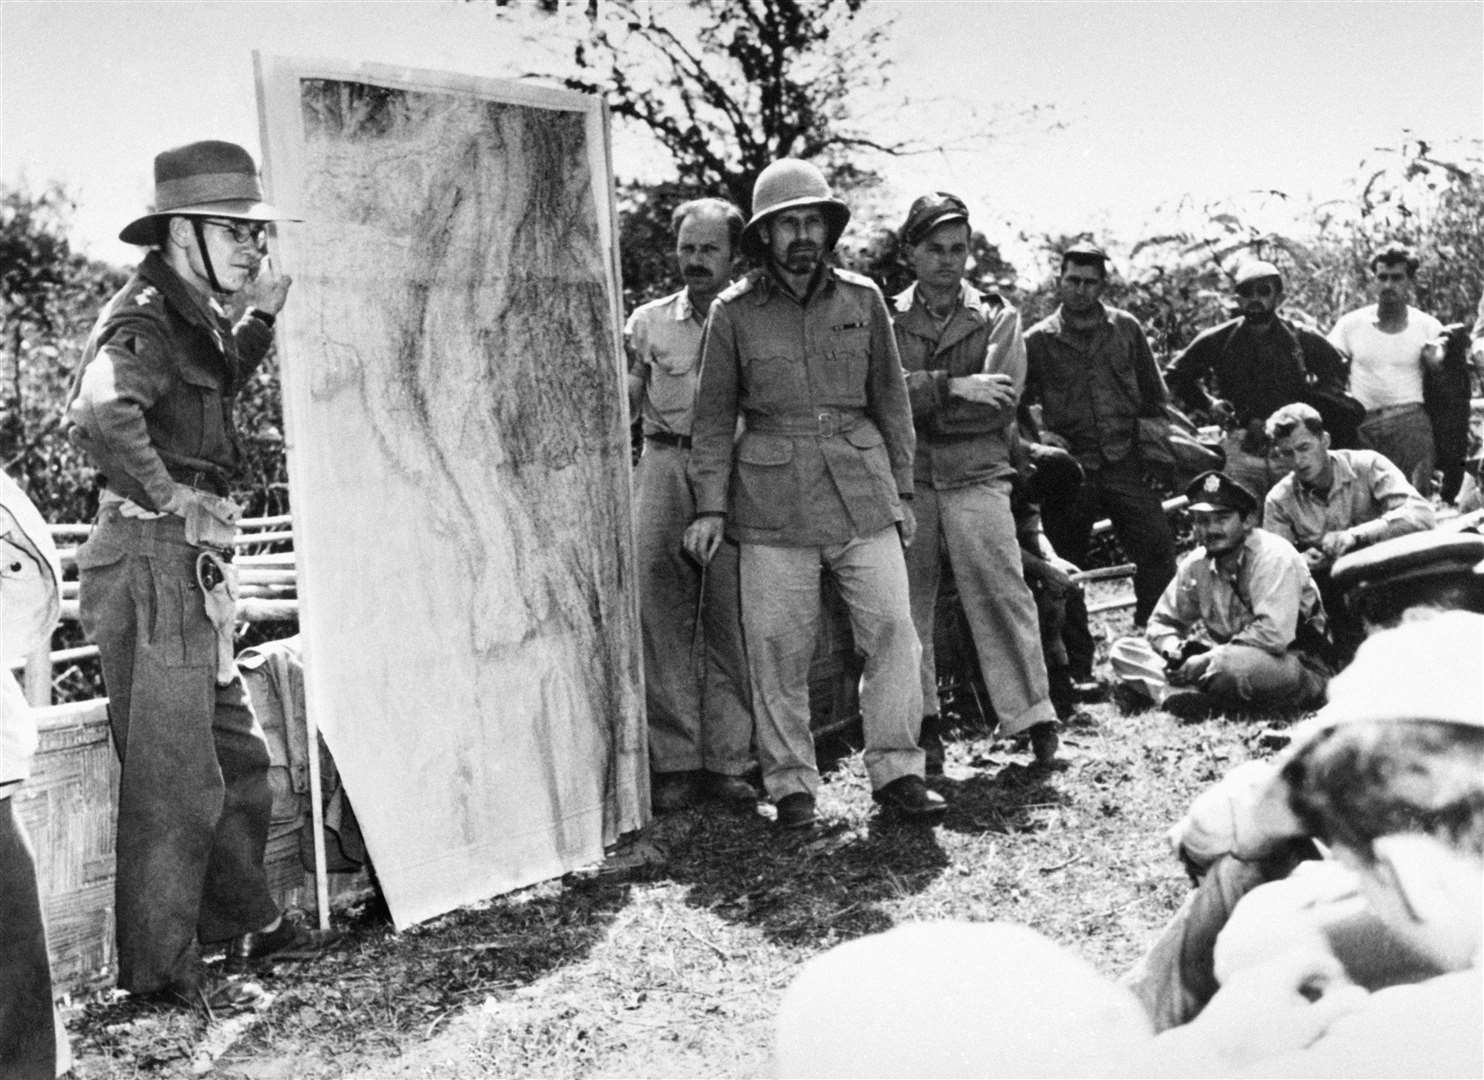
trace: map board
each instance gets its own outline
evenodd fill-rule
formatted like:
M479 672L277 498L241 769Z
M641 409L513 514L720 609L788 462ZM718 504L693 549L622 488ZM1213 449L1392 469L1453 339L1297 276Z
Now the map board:
M256 55L266 186L274 203L304 222L277 226L272 255L294 282L277 324L309 708L336 758L397 927L602 859L604 844L644 823L648 805L642 685L630 509L629 457L606 110L597 98L493 78Z

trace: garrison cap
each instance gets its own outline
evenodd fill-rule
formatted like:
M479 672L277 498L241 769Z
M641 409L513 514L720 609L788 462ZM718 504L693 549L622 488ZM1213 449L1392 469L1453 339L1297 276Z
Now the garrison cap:
M1191 511L1235 510L1244 515L1255 513L1257 509L1257 501L1254 495L1240 483L1219 471L1211 470L1198 475L1188 486L1185 492Z
M1281 283L1281 273L1276 265L1264 260L1249 260L1238 267L1234 276L1233 287L1240 287L1249 282L1270 278L1278 279Z
M1069 258L1082 261L1097 261L1106 265L1109 257L1105 251L1089 241L1080 241L1061 252L1063 260Z
M967 206L958 196L944 192L934 192L918 197L911 205L905 222L901 228L899 235L904 244L913 246L923 241L933 229L942 224L954 221L963 221L967 226L969 218Z

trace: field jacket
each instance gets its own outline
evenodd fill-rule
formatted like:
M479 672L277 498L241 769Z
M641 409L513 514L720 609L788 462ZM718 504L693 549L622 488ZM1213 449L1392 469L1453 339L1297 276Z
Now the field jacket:
M809 295L800 302L767 271L754 271L724 291L713 305L704 336L689 469L698 513L726 513L728 534L740 542L787 546L825 546L872 534L902 519L898 493L911 493L915 438L902 370L885 302L876 286L863 276L826 266Z
M1026 357L1018 313L995 294L982 294L963 282L959 304L941 329L916 298L916 286L909 287L892 299L892 316L917 435L914 471L917 483L935 488L953 488L1011 474L1009 428L1014 424L1017 404L1025 383ZM982 373L1002 373L1011 376L1015 397L1004 407L987 406L950 395L948 379Z
M1232 405L1239 425L1263 421L1281 406L1304 399L1308 387L1337 394L1345 390L1346 368L1344 357L1321 335L1280 318L1275 319L1269 338L1270 349L1262 349L1263 339L1249 329L1242 317L1202 331L1165 371L1166 384L1178 403L1188 409L1208 410L1212 403L1210 389L1201 382L1211 376L1217 393Z
M1098 470L1103 464L1132 458L1136 452L1136 422L1139 417L1163 417L1169 394L1139 322L1129 313L1102 305L1104 317L1089 339L1065 330L1060 308L1026 333L1027 364L1026 401L1042 405L1042 427L1068 440L1070 451L1085 469Z
M246 316L233 328L215 304L199 297L156 252L149 253L127 285L103 308L90 337L67 406L68 435L101 472L109 489L154 511L170 501L176 481L223 495L241 467L243 456L233 413L235 395L269 350L273 332L260 320Z

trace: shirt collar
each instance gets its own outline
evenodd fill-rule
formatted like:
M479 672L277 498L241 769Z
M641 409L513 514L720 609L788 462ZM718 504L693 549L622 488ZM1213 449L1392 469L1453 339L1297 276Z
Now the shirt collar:
M189 286L157 250L150 250L140 265L137 272L140 277L158 289L168 303L185 319L216 332L220 329L214 322L226 318L225 312L216 298L203 296Z
M1355 471L1347 459L1334 451L1326 451L1331 467L1331 481L1329 487L1323 490L1326 494L1353 482L1356 477ZM1317 498L1322 489L1301 482L1295 477L1296 487L1309 498Z

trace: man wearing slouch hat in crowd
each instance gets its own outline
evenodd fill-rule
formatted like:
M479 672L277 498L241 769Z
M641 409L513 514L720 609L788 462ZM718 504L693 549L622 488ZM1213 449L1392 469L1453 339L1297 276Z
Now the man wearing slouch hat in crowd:
M233 400L269 350L291 279L276 272L266 254L267 229L286 216L265 202L254 162L243 147L207 140L163 152L155 158L155 209L124 227L120 239L149 249L135 274L100 313L66 407L69 435L102 474L99 509L89 537L78 551L80 620L100 652L114 743L121 765L117 835L116 918L120 987L136 995L214 1013L248 1010L264 1002L262 987L206 970L202 946L225 946L229 972L242 972L262 961L303 958L324 943L324 937L278 912L263 867L270 809L267 745L233 661L235 573L231 563L240 508L230 497L244 460ZM235 299L247 305L235 323L228 320L226 305Z

